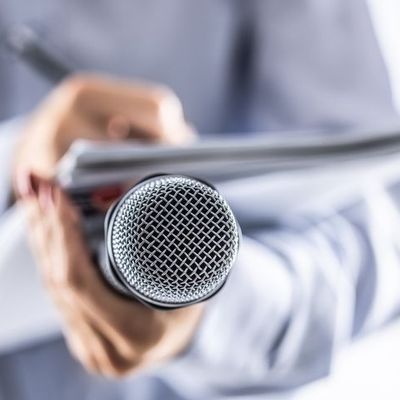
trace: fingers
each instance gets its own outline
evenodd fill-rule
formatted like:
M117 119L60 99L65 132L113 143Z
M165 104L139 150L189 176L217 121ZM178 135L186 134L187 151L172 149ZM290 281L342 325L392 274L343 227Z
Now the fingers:
M186 123L182 109L182 105L176 95L169 89L159 85L134 83L94 76L76 76L66 80L56 88L32 114L24 126L23 133L15 155L14 176L22 168L35 172L41 176L49 178L54 177L57 163L76 139L102 140L120 140L130 138L144 141L171 144L182 144L195 139L194 129Z
M117 349L91 320L82 306L82 298L90 298L90 305L107 296L108 289L101 293L95 292L86 292L86 286L96 285L97 276L93 272L92 268L85 268L87 248L80 245L83 241L76 228L79 224L79 216L62 192L48 182L44 182L31 175L29 181L23 184L23 200L25 209L27 213L30 227L29 232L30 241L35 252L43 279L63 317L64 332L71 350L78 360L90 371L107 375L121 375L138 362L132 358L126 359L120 355ZM76 255L83 259L81 263L76 263ZM70 235L72 226L75 230L75 235ZM65 245L66 241L70 244L69 249ZM75 265L84 266L76 269ZM100 298L92 298L93 294Z
M82 325L81 320L88 322L107 338L111 338L120 357L125 358L136 364L138 356L138 349L157 341L163 331L156 326L156 319L153 311L131 300L122 298L110 290L103 280L92 261L81 230L79 215L68 198L58 187L37 178L31 179L31 183L24 186L36 188L27 190L36 194L24 198L23 202L28 213L30 229L30 241L34 250L42 277L53 298L65 319L68 331L76 331L76 325ZM144 328L140 326L140 320L147 320ZM133 338L138 346L131 345ZM73 317L69 314L71 309ZM87 328L81 331L86 332Z
M79 216L67 197L59 188L54 188L55 198L54 214L50 213L53 219L52 228L54 238L58 238L58 244L53 244L53 249L58 251L57 258L61 257L65 262L52 261L53 279L52 286L74 298L75 302L91 321L109 337L117 338L119 347L122 353L130 357L136 357L136 350L132 348L131 341L134 336L138 344L143 344L157 341L161 331L157 325L157 319L154 314L154 310L144 307L139 303L122 297L114 293L106 284L93 264L79 225ZM140 317L145 317L147 325L146 329L137 325Z
M65 110L76 110L77 114L95 116L94 121L106 137L117 139L132 138L171 143L181 143L194 138L194 129L187 125L184 118L182 106L176 95L169 89L160 85L129 82L91 75L88 76L76 76L65 81L58 89L53 97L60 100L52 102L61 103L63 98Z
M67 345L72 355L89 371L95 373L102 373L102 369L104 368L104 360L100 361L97 339L93 333L87 327L81 320L76 319L74 323L70 321L67 322L68 329L65 329L65 334Z
M79 214L65 193L57 185L32 177L29 182L22 185L21 192L26 193L21 200L28 214L29 222L29 234L43 279L62 316L64 323L64 332L73 353L91 371L107 375L118 376L160 361L178 353L187 343L194 332L201 310L196 306L185 309L166 312L150 309L131 299L123 298L114 292L106 285L92 261L80 225Z
M83 316L77 315L76 310L71 308L64 310L65 322L66 326L65 333L67 344L71 352L75 357L79 361L91 372L113 377L123 375L139 364L136 359L123 357L112 342L89 320Z

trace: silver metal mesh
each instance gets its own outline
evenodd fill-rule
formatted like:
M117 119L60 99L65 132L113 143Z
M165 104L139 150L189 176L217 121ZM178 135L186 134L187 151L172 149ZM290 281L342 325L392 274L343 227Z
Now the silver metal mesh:
M154 179L129 193L122 201L113 220L111 230L111 247L115 266L129 286L144 298L157 303L178 304L193 302L208 296L218 289L223 283L237 255L239 244L239 234L234 215L225 201L217 191L196 180L179 176L167 176Z

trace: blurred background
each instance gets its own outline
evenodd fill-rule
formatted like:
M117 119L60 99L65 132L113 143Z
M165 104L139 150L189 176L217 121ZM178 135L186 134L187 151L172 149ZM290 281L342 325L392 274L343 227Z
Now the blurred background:
M372 18L374 22L376 31L391 79L392 83L392 87L395 103L398 109L400 109L400 49L400 41L399 43L400 28L397 19L400 12L400 3L395 0L384 0L380 1L376 0L368 0L371 11Z
M64 25L63 13L57 10L53 21L52 1L45 2L47 15L39 17L51 20L49 32L38 24L34 18L42 13L34 2L24 4L10 0L4 0L0 7L0 27L9 25L9 15L18 14L20 20L30 22L45 39L46 44L63 63L73 68L79 64L85 70L91 70L98 61L102 72L113 73L123 77L153 80L171 85L182 101L186 117L200 133L237 134L246 130L250 132L347 127L357 126L365 117L367 128L375 119L379 123L373 102L366 107L365 115L357 111L352 98L329 114L330 103L310 90L308 84L291 86L296 79L281 82L285 96L280 97L273 84L275 75L267 76L266 91L271 94L273 105L264 119L260 90L247 98L239 78L245 75L242 70L233 72L224 57L231 50L228 32L236 17L224 8L224 2L210 0L196 5L198 18L194 18L175 33L167 21L174 21L173 15L179 17L178 5L174 0L171 14L165 11L155 15L155 23L129 27L129 17L122 7L118 8L120 15L125 16L124 26L132 29L135 34L135 54L125 55L129 60L126 64L115 59L117 52L110 54L107 50L114 49L113 40L120 40L123 46L130 46L130 37L123 30L114 38L108 38L107 30L113 28L105 23L102 41L97 41L97 31L79 22ZM400 369L400 323L397 318L393 323L376 332L370 333L339 353L332 363L329 376L289 394L291 398L301 399L374 398L395 399L400 396L400 381L397 374ZM0 129L0 136L15 124L18 132L24 119L40 103L54 86L54 82L41 78L28 66L9 53L3 46L0 50L0 119L3 123ZM375 32L389 77L395 111L400 115L400 0L367 0ZM58 321L47 297L41 293L37 299L33 297L30 306L39 309L42 303L47 305L42 314L28 313L25 320L16 322L15 335L5 319L0 320L0 365L6 370L8 364L22 371L10 385L18 386L18 380L29 381L23 376L30 373L22 368L24 361L16 344L21 336L27 349L30 320L37 320L35 335L40 336L46 330L49 338L57 337L59 330ZM167 59L168 45L160 46L156 36L144 44L145 38L155 30L161 38L170 35L172 44L180 43L186 28L190 29L195 43L208 42L198 51L184 44L180 49L185 56L183 60L166 62L165 68L159 69L156 61ZM15 291L10 270L0 259L0 287L3 291L0 295L0 316L8 311L10 321L19 317L13 314L13 304L7 303ZM4 145L0 150L0 158L8 165L0 170L0 181L11 187L13 153ZM40 286L37 276L27 274L27 279L19 288L29 299L32 282ZM108 18L92 1L92 13L87 14L95 21L103 19L107 22ZM310 109L321 110L322 117L309 113L301 94L303 89L309 94ZM5 237L12 236L7 225L0 220L0 233ZM2 396L2 384L6 394L8 382L0 377L0 400L9 400ZM4 192L0 197L0 207L10 201L11 195ZM242 395L240 391L236 398L265 398L264 394ZM285 99L294 104L293 108L286 114L282 105ZM78 370L77 375L69 375L69 379L86 382ZM70 3L68 10L72 16L79 2ZM271 398L287 398L287 393L274 393ZM16 308L23 309L28 299L22 298ZM92 60L85 52L85 46L90 46L92 53ZM280 64L270 69L279 77ZM242 107L247 110L243 119L237 111ZM206 3L211 11L202 15L202 8ZM264 19L260 16L257 27L262 30ZM6 242L0 243L0 252L6 252ZM264 83L258 74L262 68L254 68L253 73ZM8 14L2 15L1 10L7 2ZM335 93L337 87L329 81L327 85ZM141 5L143 12L149 11L144 1ZM81 30L86 33L82 38L74 29ZM254 108L242 105L247 99ZM268 57L261 58L260 65L268 61ZM267 34L266 49L271 49ZM118 15L110 15L110 19L118 19ZM63 371L62 363L55 365ZM246 54L240 54L241 60L246 58ZM135 58L146 61L136 63ZM371 81L381 77L371 76ZM109 399L114 398L110 389ZM351 110L357 116L352 119ZM158 24L164 31L158 31ZM360 100L364 96L360 90ZM390 282L385 282L390 290ZM7 101L1 98L2 92Z

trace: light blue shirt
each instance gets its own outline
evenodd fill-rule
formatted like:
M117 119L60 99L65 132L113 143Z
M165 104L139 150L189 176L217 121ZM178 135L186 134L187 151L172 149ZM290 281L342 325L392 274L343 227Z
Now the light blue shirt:
M218 399L236 396L250 397L294 388L328 374L337 349L355 337L382 325L398 314L400 306L399 276L397 223L398 185L385 186L377 182L373 190L321 213L290 215L271 224L271 219L251 225L243 215L240 221L244 229L244 239L240 257L231 277L220 294L211 300L193 342L183 355L167 364L121 381L111 381L89 375L71 358L62 340L54 339L0 357L0 399L109 399ZM365 3L361 0L250 0L246 1L210 0L93 1L41 1L32 3L12 0L0 3L0 25L4 26L17 21L34 21L61 55L81 69L99 71L125 77L154 80L171 86L182 100L188 119L203 133L248 132L295 129L335 128L397 123L386 73L373 32ZM1 115L5 118L28 112L49 89L49 85L26 68L2 54L0 60ZM250 205L244 201L238 207L246 210Z

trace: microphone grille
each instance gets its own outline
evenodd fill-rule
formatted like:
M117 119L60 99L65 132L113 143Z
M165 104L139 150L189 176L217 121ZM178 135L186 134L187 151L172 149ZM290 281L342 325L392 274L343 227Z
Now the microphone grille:
M235 218L229 206L220 194L213 188L197 180L181 176L161 176L145 182L128 192L119 204L109 230L109 242L113 260L119 275L134 294L151 303L169 307L199 301L215 293L223 284L236 258L239 246L239 229Z

